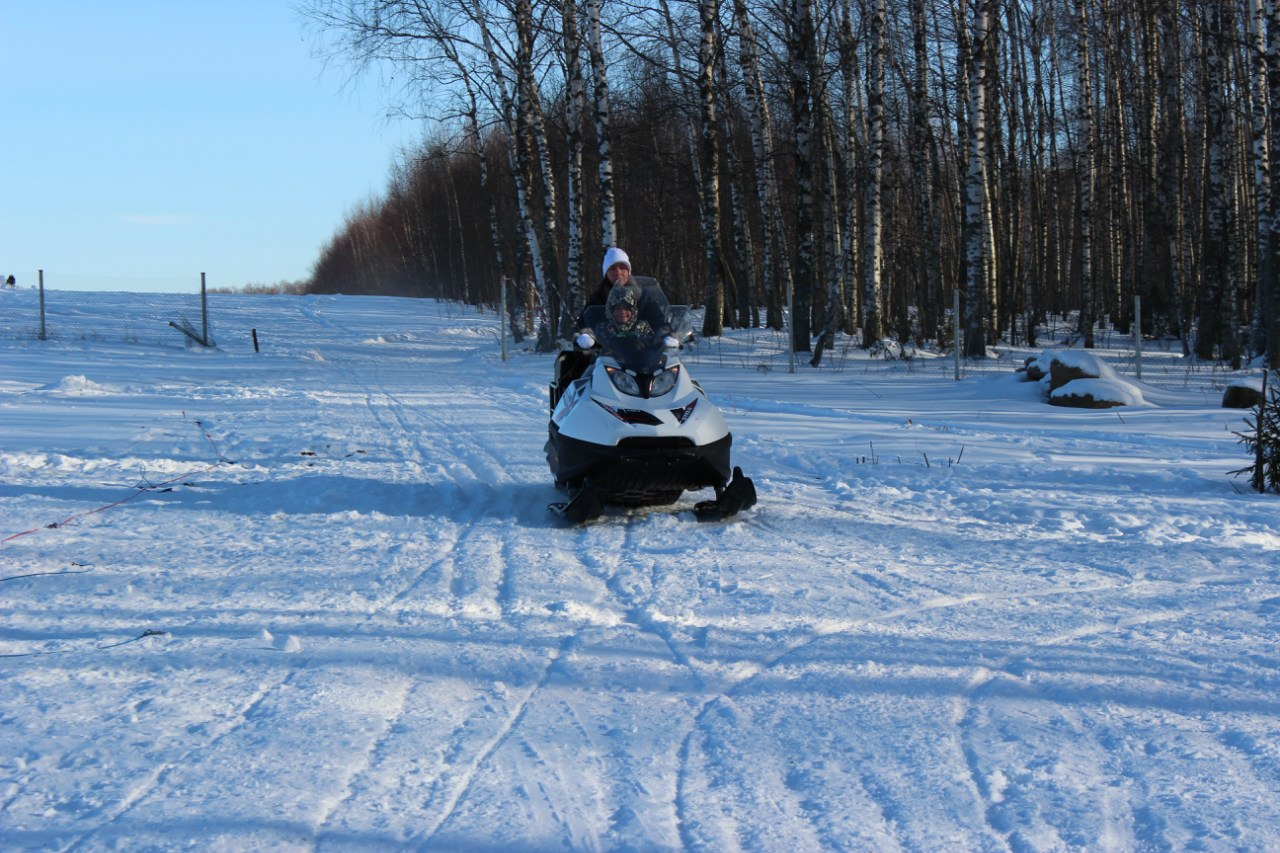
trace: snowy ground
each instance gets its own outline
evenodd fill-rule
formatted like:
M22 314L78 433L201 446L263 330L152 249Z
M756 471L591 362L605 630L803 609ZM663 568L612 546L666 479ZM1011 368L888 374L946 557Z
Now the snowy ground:
M698 525L689 496L668 511L611 515L584 530L558 527L544 509L556 497L542 454L550 358L520 351L502 362L494 317L417 300L212 296L218 351L75 341L0 341L0 846L7 850L991 850L1278 850L1280 843L1280 499L1252 494L1226 473L1247 463L1235 435L1245 413L1219 408L1221 377L1150 362L1143 406L1091 412L1046 406L1040 387L1015 380L1009 359L955 383L949 361L886 366L846 353L834 368L789 373L764 334L744 332L690 354L691 368L726 414L735 435L735 460L757 481L761 504L729 524ZM4 311L34 294L0 293ZM174 319L154 296L156 324Z

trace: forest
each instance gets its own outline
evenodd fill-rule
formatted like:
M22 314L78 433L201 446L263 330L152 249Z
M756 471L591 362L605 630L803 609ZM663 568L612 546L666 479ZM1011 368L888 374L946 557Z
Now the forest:
M309 291L411 295L507 306L514 320L545 349L568 337L585 295L598 283L604 248L622 245L638 273L656 276L674 301L705 307L703 335L755 325L788 330L793 347L817 363L841 335L868 347L886 338L947 346L957 330L965 356L982 358L1001 340L1034 347L1046 317L1070 317L1078 345L1090 348L1102 328L1177 341L1188 356L1239 365L1253 359L1279 364L1280 187L1272 193L1272 170L1280 168L1280 0L517 0L308 0L301 9L322 55L352 72L386 75L391 109L424 122L423 144L403 154L382 196L355 207L322 250L308 283Z

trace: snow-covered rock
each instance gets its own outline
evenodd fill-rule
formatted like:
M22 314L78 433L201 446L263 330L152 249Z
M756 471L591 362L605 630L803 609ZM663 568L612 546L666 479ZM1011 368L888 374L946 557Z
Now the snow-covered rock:
M1252 408L1260 404L1263 398L1263 383L1261 378L1244 378L1235 380L1228 385L1223 394L1222 407L1239 409Z
M1049 377L1050 392L1054 391L1073 381L1081 379L1097 379L1118 380L1118 376L1112 368L1094 355L1080 350L1050 350L1042 357L1042 361L1048 361L1046 372Z
M1047 349L1037 358L1028 359L1023 368L1029 380L1041 381L1046 387L1048 402L1056 406L1087 408L1145 405L1145 400L1139 388L1122 377L1109 365L1093 354L1079 350L1065 350Z
M1136 386L1117 378L1085 378L1074 380L1050 392L1049 401L1051 405L1080 408L1109 408L1119 406L1138 406L1146 404L1141 392Z

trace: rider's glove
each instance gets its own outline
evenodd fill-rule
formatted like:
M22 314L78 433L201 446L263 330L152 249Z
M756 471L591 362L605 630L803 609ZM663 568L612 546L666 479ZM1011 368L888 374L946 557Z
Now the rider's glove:
M575 339L577 346L584 350L592 348L595 344L595 339L591 332L583 330Z
M671 349L679 348L680 345L678 340L674 336L668 335L663 338L663 344L666 348Z

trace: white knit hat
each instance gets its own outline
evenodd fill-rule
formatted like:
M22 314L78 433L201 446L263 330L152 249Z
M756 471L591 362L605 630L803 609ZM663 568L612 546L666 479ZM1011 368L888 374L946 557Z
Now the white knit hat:
M612 266L618 263L624 263L630 271L631 267L628 255L622 250L616 247L610 247L605 254L603 264L603 274L607 275L608 269Z

